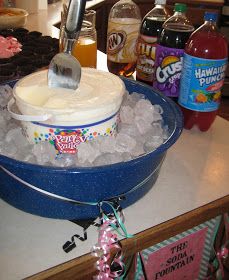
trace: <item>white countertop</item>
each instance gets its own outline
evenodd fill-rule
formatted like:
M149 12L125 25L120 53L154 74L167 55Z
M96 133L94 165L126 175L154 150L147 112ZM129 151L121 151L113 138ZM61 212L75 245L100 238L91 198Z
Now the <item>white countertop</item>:
M202 133L196 130L184 131L175 145L170 148L162 167L158 180L148 194L133 205L125 209L126 227L129 233L135 234L197 208L229 194L229 148L228 144L229 132L229 122L217 116L216 121L208 132ZM17 210L0 199L0 279L7 280L15 280L24 278L87 253L97 241L97 229L93 227L88 228L88 240L84 242L78 241L76 248L67 254L62 250L62 245L77 233L82 235L82 228L68 221L58 220L39 217ZM58 30L52 24L59 21L59 16L54 12L52 17L50 11L41 11L37 16L31 15L26 27L32 30L39 30L45 35L57 36L53 34ZM98 51L98 69L106 69L105 55ZM53 4L48 9L58 9L61 5ZM50 20L45 22L44 15Z
M229 122L217 116L216 121L208 132L202 133L196 130L188 131L184 130L181 136L174 146L171 147L162 166L158 180L148 194L133 205L125 209L125 223L128 233L134 234L166 221L223 197L229 194L228 181L229 183L229 147L228 143L229 131ZM62 245L67 241L75 234L83 234L83 229L69 221L59 220L44 218L25 213L12 207L1 200L0 205L0 279L9 280L20 279L44 270L90 252L91 247L97 242L97 229L93 227L88 228L88 240L83 242L77 240L77 247L67 254L62 249Z
M59 38L59 29L54 26L54 24L59 23L61 18L62 5L62 1L60 1L53 4L48 5L48 8L46 9L41 10L37 13L35 13L29 14L27 22L25 26L25 28L29 29L31 31L38 31L42 32L43 35L48 35L55 38ZM92 1L87 1L86 6L87 10L88 9L105 1L106 0L90 0Z

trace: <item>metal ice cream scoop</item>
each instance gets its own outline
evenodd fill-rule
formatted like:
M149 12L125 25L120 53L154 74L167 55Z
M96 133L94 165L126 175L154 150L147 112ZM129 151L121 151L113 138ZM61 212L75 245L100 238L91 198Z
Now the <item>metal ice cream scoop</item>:
M81 76L81 66L77 59L73 56L71 54L72 49L74 44L77 40L79 36L85 10L86 0L70 0L68 8L68 11L65 28L65 41L64 48L63 52L61 52L54 56L50 63L48 70L48 87L57 87L73 89L77 89L80 82Z

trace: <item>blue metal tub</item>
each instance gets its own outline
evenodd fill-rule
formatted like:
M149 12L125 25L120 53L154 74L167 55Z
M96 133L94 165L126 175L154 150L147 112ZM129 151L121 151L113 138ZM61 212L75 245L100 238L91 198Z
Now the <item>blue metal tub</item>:
M163 160L169 147L173 145L179 137L182 131L183 125L182 113L174 102L158 93L153 91L152 88L132 80L124 79L125 84L129 92L136 92L144 94L152 103L161 105L164 111L163 115L164 121L168 126L170 134L169 139L157 149L149 153L130 161L100 167L86 168L61 168L47 167L25 163L0 155L0 197L13 206L27 212L37 215L52 218L73 220L74 219L87 219L97 217L99 213L99 202L122 196L125 198L120 201L121 206L124 208L134 203L147 193L153 186L158 177Z

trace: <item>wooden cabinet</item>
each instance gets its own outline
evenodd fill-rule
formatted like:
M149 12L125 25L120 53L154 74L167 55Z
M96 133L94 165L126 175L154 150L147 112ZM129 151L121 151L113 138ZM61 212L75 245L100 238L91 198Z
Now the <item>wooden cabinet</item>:
M174 6L175 3L186 3L188 7L187 16L191 21L195 27L200 26L203 22L203 18L205 11L212 11L221 14L221 10L223 6L223 2L198 1L184 0L167 0L167 6L172 15ZM97 5L93 7L97 12L96 26L97 30L98 38L98 49L103 52L106 52L106 46L107 28L109 12L112 7L119 0L106 0L106 1ZM141 12L142 18L153 8L154 4L153 0L133 0L139 7Z
M167 7L170 11L172 16L175 2L176 3L183 3L187 4L188 8L187 12L187 16L192 22L195 26L200 26L203 22L203 18L205 10L206 11L212 11L216 12L220 14L223 4L223 2L219 3L220 2L202 1L182 0L167 0ZM143 16L149 11L153 8L154 5L152 1L148 0L135 0L135 2L139 7L141 11L142 16Z
M209 11L219 13L217 14L221 15L221 11L222 9L223 3L214 2L210 2L204 1L203 2L199 1L189 1L175 0L170 0L166 2L168 3L167 7L170 9L171 13L172 14L175 2L176 3L186 3L188 7L187 13L187 16L196 28L197 27L199 26L205 21L203 20L205 11Z
M155 226L133 236L135 237L125 239L121 241L122 247L122 251L124 252L125 258L129 258L142 250L154 245L167 239L201 224L202 223L219 215L221 215L228 212L229 206L229 195L182 215L161 224ZM30 277L26 278L28 280L63 280L61 279L70 280L74 279L81 280L91 280L98 272L95 263L97 259L89 253L87 254L46 270ZM127 279L133 279L132 277Z

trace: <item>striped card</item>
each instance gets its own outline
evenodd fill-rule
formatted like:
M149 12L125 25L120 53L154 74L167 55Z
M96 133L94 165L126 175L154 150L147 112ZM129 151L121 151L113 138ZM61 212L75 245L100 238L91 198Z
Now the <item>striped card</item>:
M212 250L215 237L221 220L221 216L217 217L164 241L142 251L141 254L142 263L139 257L137 260L135 277L134 280L144 280L143 265L147 280L200 280L204 280L207 273L208 265Z

